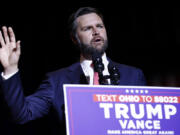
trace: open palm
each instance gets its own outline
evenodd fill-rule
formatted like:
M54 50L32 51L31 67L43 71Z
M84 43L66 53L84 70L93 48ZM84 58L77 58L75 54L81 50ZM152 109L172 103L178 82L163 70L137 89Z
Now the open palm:
M0 46L1 44L0 53L0 62L4 68L5 70L11 68L9 69L16 68L17 68L20 55L20 41L16 42L15 36L13 31L12 28L8 28L8 29L5 27L2 28L3 32L3 36L0 30Z

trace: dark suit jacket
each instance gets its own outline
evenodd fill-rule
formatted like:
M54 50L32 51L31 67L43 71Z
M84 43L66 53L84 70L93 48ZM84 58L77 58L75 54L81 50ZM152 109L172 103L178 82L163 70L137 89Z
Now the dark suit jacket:
M65 127L63 126L62 126L64 122L64 105L63 88L63 84L87 84L86 79L81 68L80 63L75 63L69 67L58 70L54 72L49 73L46 75L46 79L42 82L36 93L27 97L24 97L23 90L21 83L20 76L18 72L14 76L7 80L0 80L3 94L6 101L15 121L18 123L22 124L27 122L41 117L48 114L52 107L54 111L60 124L63 129ZM113 62L114 66L115 64L119 70L120 74L120 84L118 85L140 85L142 86L146 84L146 82L143 74L141 70L136 68L121 64L115 63Z

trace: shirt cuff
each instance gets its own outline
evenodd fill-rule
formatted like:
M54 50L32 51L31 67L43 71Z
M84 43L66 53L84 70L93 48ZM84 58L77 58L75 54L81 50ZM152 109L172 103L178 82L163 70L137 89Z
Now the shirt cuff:
M19 70L16 71L16 72L6 75L4 75L3 71L1 74L3 80L6 80L10 78L18 72Z

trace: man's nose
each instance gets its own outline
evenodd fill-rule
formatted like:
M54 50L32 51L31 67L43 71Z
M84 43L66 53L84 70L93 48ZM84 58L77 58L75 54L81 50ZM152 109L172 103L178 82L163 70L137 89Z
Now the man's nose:
M93 28L93 36L95 36L99 35L99 30L98 32L97 28Z

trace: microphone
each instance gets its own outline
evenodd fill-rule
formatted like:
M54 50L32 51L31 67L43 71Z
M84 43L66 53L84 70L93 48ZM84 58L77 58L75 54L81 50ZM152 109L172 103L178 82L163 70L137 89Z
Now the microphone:
M108 79L110 78L112 86L113 85L118 85L120 81L120 74L118 68L114 65L111 63L113 62L109 63L108 68L110 75L107 75L103 76L104 65L102 61L101 55L99 53L95 53L92 55L92 59L95 73L96 72L98 72L99 78L99 84L105 85L109 85L108 84L107 78Z
M118 85L120 81L120 75L119 71L117 67L111 63L109 63L108 67L110 75L111 83L111 84L116 85Z
M103 75L104 65L102 61L102 59L100 53L95 53L92 55L92 59L95 73L96 72L98 72L99 78L99 84L106 85L108 84L105 77Z
M101 74L103 72L104 68L104 64L102 63L102 59L100 54L99 53L95 53L92 55L92 59L95 72L97 72Z

